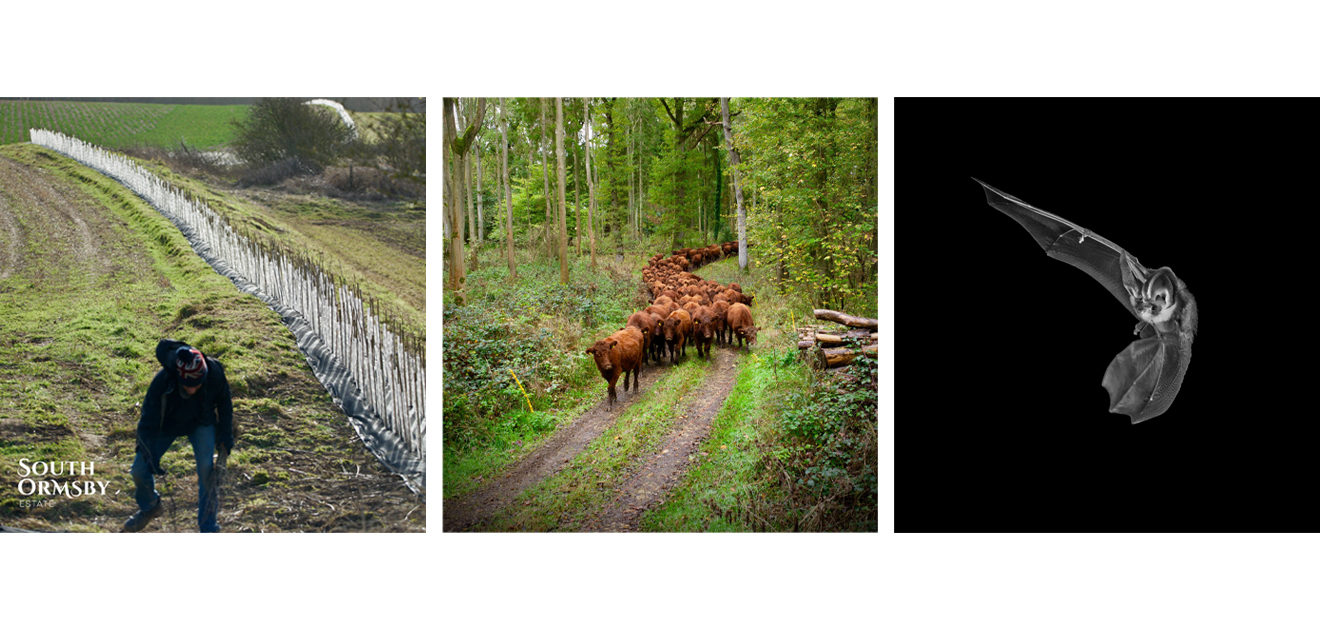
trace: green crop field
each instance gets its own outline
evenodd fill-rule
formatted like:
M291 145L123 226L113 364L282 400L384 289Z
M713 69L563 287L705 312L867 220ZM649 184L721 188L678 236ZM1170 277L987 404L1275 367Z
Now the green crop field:
M248 107L244 105L189 105L11 100L0 100L0 144L28 142L30 128L42 128L61 132L106 148L119 149L141 145L167 147L176 146L182 141L193 147L207 149L227 144L235 137L231 121L242 118Z

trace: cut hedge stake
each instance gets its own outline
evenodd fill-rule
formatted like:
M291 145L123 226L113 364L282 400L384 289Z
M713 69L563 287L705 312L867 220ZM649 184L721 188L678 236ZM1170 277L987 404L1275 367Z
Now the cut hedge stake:
M524 396L528 406L530 412L534 412L532 405L529 398L524 389L520 381L512 369L509 369L510 374L514 377L515 381L518 385L520 390Z

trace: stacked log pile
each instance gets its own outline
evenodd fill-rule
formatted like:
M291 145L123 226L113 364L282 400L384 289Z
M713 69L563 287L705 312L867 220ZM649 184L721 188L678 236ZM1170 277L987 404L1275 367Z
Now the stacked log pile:
M878 320L864 318L824 309L815 309L814 314L817 319L843 324L844 327L808 326L796 329L799 335L798 348L804 361L818 369L830 369L843 367L852 363L855 358L863 354L873 357L878 355Z

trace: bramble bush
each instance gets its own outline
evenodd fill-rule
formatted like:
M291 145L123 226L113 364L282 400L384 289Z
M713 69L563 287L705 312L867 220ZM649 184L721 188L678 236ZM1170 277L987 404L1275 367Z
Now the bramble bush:
M543 261L518 266L518 281L508 281L506 268L493 258L468 276L469 306L457 306L447 299L444 311L444 357L443 364L445 440L448 447L464 450L476 446L501 445L511 439L526 439L552 429L555 419L545 411L564 402L567 395L600 381L593 361L583 351L590 341L621 329L630 311L629 300L635 293L635 279L603 265L593 272L585 265L575 265L570 285L560 285L558 266ZM517 381L521 382L535 410L530 413Z
M793 391L786 394L781 412L781 428L790 440L775 453L792 482L791 494L801 503L827 506L813 514L817 520L811 529L873 529L878 515L877 506L878 478L876 468L878 390L871 384L877 361L862 355L842 375L822 377L806 391Z

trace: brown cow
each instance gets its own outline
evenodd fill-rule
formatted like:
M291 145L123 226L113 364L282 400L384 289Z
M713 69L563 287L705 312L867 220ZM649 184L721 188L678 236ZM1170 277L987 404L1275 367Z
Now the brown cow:
M663 332L670 354L671 364L676 362L676 359L680 352L685 357L686 343L691 333L692 321L690 313L682 309L677 309L670 314L663 324Z
M630 326L595 343L586 353L592 355L602 376L607 382L608 399L610 409L617 399L617 395L615 387L620 373L624 374L624 390L629 391L629 372L633 374L633 390L638 389L642 359L642 332L634 327Z
M742 347L744 340L749 347L756 342L756 332L760 329L754 325L750 309L742 303L735 303L730 306L726 317L729 328L733 331L739 342L739 347Z
M723 299L717 299L712 304L710 308L715 312L717 333L717 340L722 344L729 344L731 341L727 324L727 313L731 304Z
M692 336L696 345L699 357L710 357L711 340L715 337L717 332L714 312L710 307L699 306L691 313L693 320L693 329Z
M668 304L673 305L676 301L666 294L662 294L653 300L653 304L659 305L664 304Z
M718 297L723 298L731 303L742 303L750 306L753 300L753 296L743 294L740 292L731 289L721 292Z
M651 347L648 349L651 354L653 362L658 366L661 361L665 352L665 339L663 325L666 318L654 317L651 332Z
M644 312L651 313L662 320L668 317L671 312L677 308L675 304L660 304L653 304L644 309Z
M643 334L643 363L644 365L649 357L649 350L652 340L652 334L656 317L652 314L644 311L633 313L629 318L625 326L638 328Z

